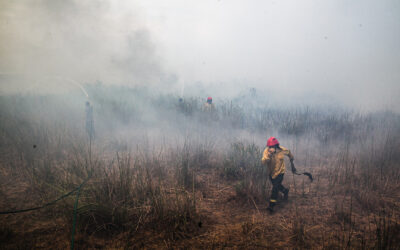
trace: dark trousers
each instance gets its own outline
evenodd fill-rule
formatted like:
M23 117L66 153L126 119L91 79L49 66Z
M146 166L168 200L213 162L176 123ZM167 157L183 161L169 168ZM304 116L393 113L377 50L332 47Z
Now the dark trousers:
M276 203L278 196L278 192L281 191L282 193L286 193L288 190L282 184L284 174L279 174L274 180L270 175L270 180L273 186L272 189L270 200L270 205L274 205L274 203Z

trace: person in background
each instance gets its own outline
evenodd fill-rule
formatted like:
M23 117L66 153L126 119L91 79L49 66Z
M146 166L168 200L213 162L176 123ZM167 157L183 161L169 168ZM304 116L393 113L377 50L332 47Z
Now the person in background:
M284 147L280 146L278 140L274 137L270 137L267 142L267 146L263 153L262 159L262 163L268 167L269 177L272 184L272 189L268 208L267 208L270 213L273 213L277 200L279 191L284 194L284 200L288 200L289 189L284 187L282 183L285 171L285 167L284 156L289 157L291 163L292 171L296 172L293 162L294 158L290 151Z
M183 98L181 96L178 100L178 106L177 104L178 111L182 112L180 113L185 113L185 103Z
M193 109L191 104L189 100L188 103L186 100L181 97L180 97L176 106L177 111L180 111L178 112L187 116L188 116L192 115Z
M86 131L88 135L90 140L92 140L94 136L94 129L93 112L93 108L88 100L86 103L85 111L86 115Z
M212 97L208 97L206 102L203 106L203 111L208 112L214 112L215 110L215 106L212 102Z

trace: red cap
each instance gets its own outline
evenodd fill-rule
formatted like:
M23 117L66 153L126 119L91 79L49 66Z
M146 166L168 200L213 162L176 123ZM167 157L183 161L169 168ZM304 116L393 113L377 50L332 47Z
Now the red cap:
M207 100L212 100L212 97L208 97Z
M267 146L270 147L274 146L279 144L279 141L274 137L270 137L267 141Z

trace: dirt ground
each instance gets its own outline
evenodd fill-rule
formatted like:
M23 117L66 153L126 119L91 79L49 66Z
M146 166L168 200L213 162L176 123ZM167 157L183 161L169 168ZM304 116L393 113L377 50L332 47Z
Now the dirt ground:
M198 173L197 180L199 187L196 193L196 207L199 218L193 223L196 227L192 231L179 233L172 239L167 236L168 232L157 231L124 232L112 235L96 235L86 236L77 233L75 243L76 249L134 249L138 248L153 249L272 249L337 249L348 248L352 249L377 247L377 228L381 225L377 216L378 212L374 213L363 208L362 194L358 196L347 193L345 187L330 187L328 178L323 171L314 170L314 182L310 182L306 176L294 176L290 173L286 174L283 184L291 189L288 202L280 200L273 215L266 211L267 199L259 201L249 198L237 197L235 190L236 181L229 181L220 177L216 171L208 169ZM67 227L65 215L54 215L50 220L48 215L53 209L49 207L41 210L18 214L1 215L1 249L28 249L32 248L65 249L70 247L71 228ZM389 249L400 248L400 223L399 219L400 193L397 189L396 193L379 200L385 208L391 208L391 215L386 217L385 224L394 239ZM2 199L2 209L22 198L27 199L34 190L30 190L14 180L7 183L7 191L14 194L8 196L7 203ZM2 181L13 179L11 174Z

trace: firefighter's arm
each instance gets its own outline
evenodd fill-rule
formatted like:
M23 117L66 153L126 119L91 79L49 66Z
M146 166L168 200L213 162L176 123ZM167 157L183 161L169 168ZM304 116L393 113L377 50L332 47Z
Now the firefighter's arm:
M293 162L295 160L292 159L290 160L291 164L291 169L293 173L296 173L297 171Z
M291 150L286 149L288 150L285 150L285 154L289 157L291 165L291 169L294 174L296 171L297 171L294 165L294 157L290 151Z
M279 172L277 172L271 175L272 180L273 179L275 179L279 174Z
M262 161L262 165L263 163L264 165L269 162L270 162L272 154L273 153L269 152L269 148L266 148L263 153Z

